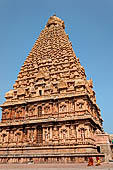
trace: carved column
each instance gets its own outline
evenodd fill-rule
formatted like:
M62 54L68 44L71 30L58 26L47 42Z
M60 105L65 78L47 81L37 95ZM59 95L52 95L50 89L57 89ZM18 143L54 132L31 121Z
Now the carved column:
M27 140L28 143L31 142L31 132L30 134L31 128L27 127L25 129L24 135L26 139L25 138L25 143Z
M52 125L50 128L50 139L51 141L53 136L52 133Z
M23 129L24 128L20 127L20 141L19 139L20 143L24 142L22 141L23 133Z
M45 135L45 127L43 127L43 145L46 141L44 140L46 140Z
M34 127L34 143L36 143L37 139L37 129L38 128Z
M79 128L77 124L76 128L76 132L77 142L79 141Z
M70 138L69 127L68 125L67 127L67 138L69 139Z

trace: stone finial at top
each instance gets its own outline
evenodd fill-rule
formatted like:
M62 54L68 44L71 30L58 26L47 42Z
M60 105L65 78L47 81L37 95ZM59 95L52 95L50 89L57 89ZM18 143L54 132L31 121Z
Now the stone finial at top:
M48 21L46 25L48 27L50 27L52 25L60 25L65 29L64 21L62 20L58 17L56 17L56 13L55 15L51 16Z

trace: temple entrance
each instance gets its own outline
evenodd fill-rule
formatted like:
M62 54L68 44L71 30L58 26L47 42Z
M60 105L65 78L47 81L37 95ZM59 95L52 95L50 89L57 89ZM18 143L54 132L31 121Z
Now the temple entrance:
M101 151L100 146L97 146L97 150L99 154Z

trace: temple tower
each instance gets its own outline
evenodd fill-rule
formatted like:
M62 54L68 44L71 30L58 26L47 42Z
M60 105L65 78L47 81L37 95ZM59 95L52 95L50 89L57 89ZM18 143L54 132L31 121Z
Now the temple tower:
M96 103L96 99L92 81L86 79L85 70L81 65L72 48L72 45L67 34L65 32L65 28L64 21L55 16L51 16L48 21L45 27L41 32L31 51L27 57L19 73L12 90L11 90L5 94L6 101L1 105L2 109L2 120L0 124L0 162L19 162L27 162L32 161L36 163L45 161L48 162L82 162L86 160L88 156L97 156L97 148L94 137L96 131L103 132L102 124L102 120L99 107Z

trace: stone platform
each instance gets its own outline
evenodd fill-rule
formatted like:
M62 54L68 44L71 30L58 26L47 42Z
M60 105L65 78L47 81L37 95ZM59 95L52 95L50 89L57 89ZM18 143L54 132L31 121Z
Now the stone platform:
M50 153L46 154L42 153L39 153L35 154L37 153L32 154L28 153L24 154L25 153L18 154L14 153L16 154L10 153L9 155L8 150L6 154L0 154L0 164L5 164L3 163L12 164L16 164L14 163L23 164L21 163L29 164L33 163L34 164L38 164L42 163L43 165L43 163L47 164L50 163L52 164L59 163L57 164L62 163L79 163L77 162L81 163L88 162L88 158L91 157L93 158L94 162L96 162L96 157L98 156L100 158L101 162L104 162L105 161L105 157L104 154L90 153L56 153L58 152L54 153Z
M0 164L0 169L3 170L27 170L25 169L30 170L46 170L46 169L50 170L48 169L53 170L58 170L58 169L62 170L66 169L64 170L88 170L90 169L94 170L94 169L98 170L102 169L103 170L113 170L113 163L108 163L110 164L105 163L101 163L101 165L99 166L94 166L96 165L89 167L88 168L87 163L77 163L75 164Z

